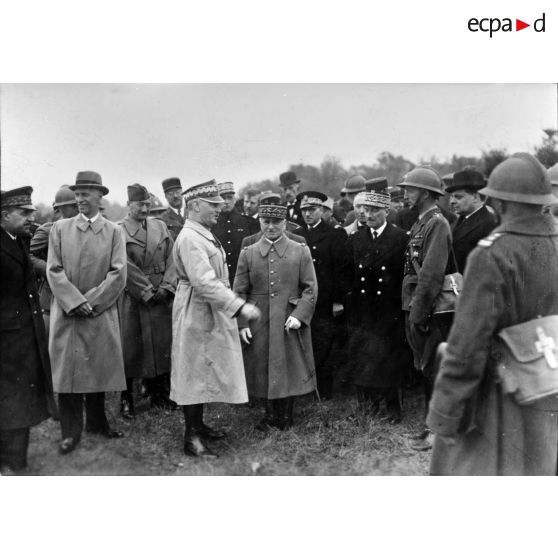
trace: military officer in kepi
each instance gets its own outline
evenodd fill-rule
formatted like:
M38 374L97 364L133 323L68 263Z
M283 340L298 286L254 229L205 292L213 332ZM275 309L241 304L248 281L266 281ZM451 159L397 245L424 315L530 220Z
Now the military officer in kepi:
M219 194L223 198L224 203L216 224L212 230L221 243L226 253L227 266L229 271L229 277L234 280L238 258L240 253L242 241L245 237L256 233L260 230L257 220L242 214L235 207L236 195L233 182L224 182L217 185Z
M165 224L160 220L148 218L151 199L148 190L139 183L127 187L129 212L127 217L119 222L126 243L127 261L127 274L126 287L118 302L127 389L121 393L121 416L130 420L135 414L133 394L133 378L144 378L152 407L173 409L177 406L169 399L172 329L172 305L176 284L176 275L172 257L173 241Z
M307 246L290 240L285 234L287 211L286 205L276 204L260 205L259 219L263 235L257 242L243 249L240 256L233 289L240 297L260 309L262 316L258 324L239 318L240 335L244 345L243 352L249 396L267 400L266 413L257 428L266 430L270 426L282 429L289 428L293 423L293 411L294 397L314 392L316 385L310 326L318 293L316 277L310 252Z
M464 274L467 256L476 246L479 240L489 235L497 223L496 217L486 207L479 191L487 184L483 175L473 167L467 167L453 174L452 183L446 187L446 192L450 194L450 205L452 209L459 217L452 225L452 245L459 272Z
M439 196L444 195L441 178L434 170L428 167L418 167L407 173L399 186L405 188L405 195L411 207L418 211L418 219L411 228L405 253L405 264L402 288L402 307L405 312L406 337L413 352L415 368L422 373L425 401L425 412L428 407L435 375L435 358L437 346L447 338L451 324L453 313L433 315L435 301L442 290L445 275L456 272L456 266L451 255L451 233L450 226L436 203ZM425 428L416 436L417 441L412 448L420 451L431 449L433 437L429 429Z
M331 353L337 329L336 319L344 313L344 285L343 276L344 247L347 237L344 228L337 229L325 223L322 219L323 205L327 200L327 196L321 192L305 191L301 200L300 209L306 224L306 226L295 229L294 233L304 238L310 250L320 293L312 320L312 341L319 393L322 398L330 398L332 394L333 368L334 360Z
M162 185L165 197L168 203L168 207L165 212L161 213L157 218L161 219L166 225L174 243L183 226L185 221L185 210L183 205L182 190L180 179L176 177L171 177L162 181Z
M351 297L349 319L351 323L349 346L349 367L361 407L375 415L380 411L381 400L385 399L388 422L395 424L401 421L400 387L410 362L410 352L405 340L404 314L401 308L401 289L403 277L403 266L407 237L404 231L388 223L386 219L390 206L390 197L387 191L387 179L381 178L369 181L363 202L368 226L351 235L347 243Z

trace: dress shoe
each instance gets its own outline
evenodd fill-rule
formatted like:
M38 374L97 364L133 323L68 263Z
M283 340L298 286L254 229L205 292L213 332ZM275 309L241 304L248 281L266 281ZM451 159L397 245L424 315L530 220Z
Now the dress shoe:
M222 431L214 429L203 423L202 425L196 428L196 432L201 438L210 439L221 439L225 437L226 433Z
M218 457L217 454L213 453L210 449L205 446L200 438L197 434L190 434L185 436L184 443L184 454L194 457L203 457L214 458Z
M133 419L135 417L135 413L133 403L126 399L121 399L121 404L120 413L123 419L129 420Z
M429 433L424 439L415 443L411 445L411 448L416 451L426 451L432 449L434 437L433 433Z
M421 432L417 434L410 437L411 440L423 440L428 437L428 436L431 432L430 429L426 428L424 428Z
M174 411L178 408L177 404L173 401L166 395L155 395L151 397L151 408L157 408L161 409Z
M79 440L76 439L71 437L67 437L69 438L64 438L59 444L59 453L63 454L63 455L67 454L71 452L75 449L77 445Z
M114 430L107 426L106 428L98 429L87 429L86 431L89 433L98 434L110 439L120 438L124 437L124 433L120 431Z

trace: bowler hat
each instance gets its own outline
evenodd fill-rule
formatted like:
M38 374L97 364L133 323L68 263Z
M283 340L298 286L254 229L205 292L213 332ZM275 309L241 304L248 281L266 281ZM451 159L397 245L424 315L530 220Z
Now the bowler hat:
M506 201L538 205L544 205L556 203L556 199L552 194L551 186L546 170L536 158L527 153L516 153L495 167L490 175L487 186L479 191L480 193L490 197Z
M94 171L81 171L77 173L76 180L75 184L68 187L74 192L77 188L90 188L100 190L103 196L109 194L109 189L102 184L102 179L100 174Z
M482 173L477 170L473 167L465 167L465 168L453 174L453 177L451 185L446 186L446 192L449 193L459 190L473 190L478 191L486 185L486 180Z
M31 196L33 189L30 185L21 187L6 191L2 191L0 197L0 204L3 209L10 207L15 207L23 209L35 211L37 208L32 203Z
M182 189L181 183L179 178L177 177L172 177L166 179L162 181L162 186L165 193L169 190L173 189L178 188Z
M281 173L279 177L281 187L287 187L302 182L297 178L296 173L291 171L286 171L288 172Z

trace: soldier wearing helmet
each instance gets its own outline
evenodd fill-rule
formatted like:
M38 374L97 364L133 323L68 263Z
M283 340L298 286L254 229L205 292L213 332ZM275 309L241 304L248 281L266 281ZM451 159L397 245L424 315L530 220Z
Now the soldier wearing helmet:
M364 228L365 224L365 218L361 221L356 222L358 217L354 207L356 195L366 190L366 179L360 175L352 175L347 178L345 185L341 191L341 198L337 203L335 207L335 216L344 226L348 235L355 231L359 225Z
M547 174L551 185L553 195L557 198L554 203L548 204L543 208L543 212L551 214L554 218L558 220L558 162L554 166L547 170Z
M31 240L30 247L30 257L38 279L38 286L39 300L43 315L48 340L50 320L50 309L52 297L52 293L46 279L46 263L48 251L49 234L54 222L47 222L37 228ZM70 218L79 214L74 192L70 189L68 185L63 185L57 190L52 206L54 210L55 217L62 219Z
M491 203L501 218L501 224L487 237L481 240L468 258L463 288L454 321L435 384L427 423L436 434L430 470L431 474L470 475L556 475L558 446L558 398L546 390L528 404L520 404L514 395L525 377L520 359L551 368L557 367L558 325L558 224L548 215L542 213L543 206L554 203L550 182L542 165L531 155L518 152L493 169L486 187L479 192L491 198ZM506 362L506 370L514 375L514 387L498 380L497 365L504 352L500 339L507 339L507 346L517 357ZM515 333L513 338L506 333L512 325Z
M455 265L451 256L451 235L450 226L436 203L439 196L444 195L441 177L430 167L417 167L409 172L398 186L405 188L405 196L411 207L417 210L418 218L410 230L409 239L405 253L404 276L402 287L402 308L405 312L405 325L407 339L413 352L415 368L422 373L426 408L430 398L435 372L435 354L438 344L446 339L451 323L451 314L432 315L434 303L441 291L445 275L456 271ZM419 440L413 447L417 450L425 450L431 448L432 436L427 428L415 437Z

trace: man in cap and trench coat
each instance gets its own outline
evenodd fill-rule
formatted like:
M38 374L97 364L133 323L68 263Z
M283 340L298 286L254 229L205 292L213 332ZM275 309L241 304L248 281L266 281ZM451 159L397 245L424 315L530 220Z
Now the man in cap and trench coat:
M486 185L486 181L483 175L473 167L466 167L462 170L454 173L451 185L446 187L446 192L450 194L450 204L453 210L459 217L452 225L452 245L459 273L464 274L467 257L481 239L489 235L496 225L497 220L494 214L487 209L478 191Z
M174 245L173 256L178 278L178 283L173 308L173 334L171 380L171 398L183 408L185 422L184 453L193 456L217 456L204 444L205 440L222 438L225 434L210 427L203 422L203 404L212 402L235 403L247 403L248 397L236 317L256 320L259 315L258 309L232 292L229 281L225 252L220 242L210 230L217 222L224 200L219 196L216 182L212 180L205 183L190 187L183 193L189 215Z
M168 208L156 217L163 221L166 225L174 243L183 226L185 221L185 210L182 195L182 186L179 178L175 177L171 177L162 181L162 185L165 197L168 203Z
M49 342L54 389L59 395L60 418L62 434L59 450L64 454L73 451L80 440L83 428L83 400L85 395L86 419L86 431L100 434L108 438L122 438L122 432L111 429L105 414L105 392L126 390L117 302L126 284L126 247L120 227L104 218L99 211L102 198L110 190L102 184L101 176L92 170L77 173L76 183L70 187L74 192L80 213L75 217L58 221L53 226L50 233L47 263L47 278L53 294L51 310L51 328Z
M445 275L456 272L454 260L451 256L451 230L448 222L443 216L436 202L438 197L444 194L440 177L434 170L428 167L417 167L405 175L399 186L405 188L405 195L411 205L418 213L418 219L411 228L405 253L404 274L402 286L402 308L405 312L405 325L407 339L413 352L415 368L421 372L425 398L425 412L428 407L435 374L435 358L437 346L447 338L453 314L432 315L435 301L442 289ZM431 449L433 437L429 429L425 428L416 436L417 441L412 448L420 451Z
M121 324L122 344L127 388L121 395L121 415L128 420L134 416L133 383L134 378L144 378L152 407L177 408L168 397L168 391L171 357L172 329L172 301L175 292L176 276L172 256L173 242L165 223L157 219L148 219L151 200L148 190L143 185L135 184L127 187L129 212L127 217L119 222L126 243L127 261L127 276L126 287L119 300L118 307Z
M517 153L498 165L491 174L487 186L479 192L490 197L492 205L501 218L501 224L487 237L481 240L468 258L463 288L446 348L435 383L427 423L436 434L430 468L431 475L556 475L558 462L558 401L555 378L553 391L549 386L521 405L516 397L523 382L526 364L538 367L529 373L536 376L545 369L558 374L558 225L551 216L541 213L542 207L553 202L550 185L544 169L534 157L525 153ZM504 374L514 374L513 386L498 375L497 366L505 361ZM502 361L507 346L516 358Z
M350 236L347 245L351 294L350 298L351 304L349 315L351 336L349 342L349 367L362 408L375 414L379 412L381 400L385 399L388 422L394 424L401 422L400 388L410 363L409 352L405 339L404 315L401 306L401 289L403 277L403 265L407 236L404 231L387 222L387 216L390 206L390 197L387 191L387 179L381 178L370 180L362 202L367 218L367 227Z
M30 236L35 208L31 200L32 187L28 186L1 193L0 250L0 356L0 475L14 474L26 467L30 428L45 420L55 412L52 389L51 372L46 338L33 269L22 238Z
M260 430L272 426L282 429L292 426L294 397L313 392L316 387L310 324L315 309L318 292L316 276L308 246L291 241L285 234L287 207L276 203L268 205L260 205L259 218L263 236L259 241L243 249L239 259L233 290L243 299L254 304L260 309L262 316L257 326L245 318L239 319L240 335L244 345L244 359L249 396L267 400L266 413L259 425Z

